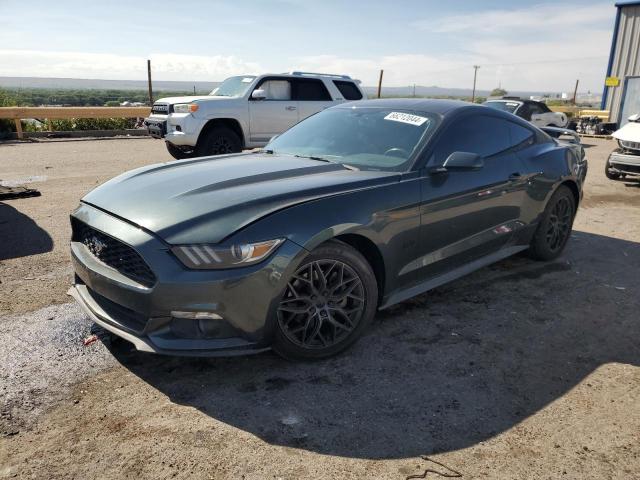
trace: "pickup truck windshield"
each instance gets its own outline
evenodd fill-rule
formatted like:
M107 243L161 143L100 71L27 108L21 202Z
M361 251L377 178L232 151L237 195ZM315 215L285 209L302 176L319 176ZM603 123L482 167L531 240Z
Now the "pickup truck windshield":
M236 77L230 77L225 80L215 89L208 95L212 96L235 97L243 96L247 91L256 77L254 76L238 76Z
M483 103L483 105L499 110L505 111L509 113L514 113L515 111L521 104L520 102L498 101L488 101Z
M428 112L403 111L379 108L352 108L340 107L325 110L299 123L269 143L265 148L268 153L291 155L339 163L365 170L377 170L404 171L412 161L414 153L423 140L430 136L439 122L439 116Z

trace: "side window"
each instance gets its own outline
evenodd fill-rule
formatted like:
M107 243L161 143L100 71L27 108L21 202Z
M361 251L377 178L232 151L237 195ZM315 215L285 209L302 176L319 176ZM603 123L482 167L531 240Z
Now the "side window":
M444 136L440 138L436 147L434 164L442 164L450 154L457 151L464 152L476 153L484 157L488 157L499 153L511 147L510 122L498 118L485 115L472 115L457 120L448 127Z
M540 104L534 103L530 105L531 114L539 114L546 113L546 111Z
M294 99L300 101L332 101L331 97L327 89L321 80L311 79L294 79Z
M528 121L530 121L532 112L528 104L522 104L519 108L516 113L517 115L518 116Z
M543 103L539 103L538 105L541 110L541 113L550 113L551 111L547 105Z
M266 79L255 88L264 90L266 95L266 100L291 100L292 96L291 90L291 83L286 79Z
M333 82L340 92L345 100L360 100L364 97L360 91L353 82L348 81L344 81L334 80Z
M517 146L525 144L529 145L533 142L534 136L534 132L525 127L509 121L509 123L511 146Z

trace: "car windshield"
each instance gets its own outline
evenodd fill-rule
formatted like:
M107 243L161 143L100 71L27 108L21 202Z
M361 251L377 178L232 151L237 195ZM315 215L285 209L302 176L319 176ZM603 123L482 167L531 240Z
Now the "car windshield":
M239 97L244 95L256 77L254 76L237 76L228 78L225 80L209 94L210 96Z
M483 105L499 110L505 111L510 113L514 113L517 108L522 104L518 102L500 101L487 101Z
M434 130L440 117L431 113L375 108L340 107L325 110L301 122L270 142L266 147L266 151L278 154L287 154L339 163L367 170L382 170L401 171L407 168L417 148Z

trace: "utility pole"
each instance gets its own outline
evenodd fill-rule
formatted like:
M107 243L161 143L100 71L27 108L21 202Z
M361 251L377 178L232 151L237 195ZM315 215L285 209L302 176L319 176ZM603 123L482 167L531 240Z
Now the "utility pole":
M414 82L413 87L413 96L415 99L416 95L416 85Z
M475 65L473 66L474 70L473 90L472 95L472 103L475 103L476 82L477 78L477 72L480 67L479 65Z
M573 104L576 105L576 100L578 87L579 83L579 79L576 80L576 82L573 97Z
M381 93L383 74L384 70L380 70L379 81L378 83L377 98L381 98Z
M150 105L152 106L154 102L153 99L152 87L151 68L151 62L148 58L147 62L148 78L148 92Z

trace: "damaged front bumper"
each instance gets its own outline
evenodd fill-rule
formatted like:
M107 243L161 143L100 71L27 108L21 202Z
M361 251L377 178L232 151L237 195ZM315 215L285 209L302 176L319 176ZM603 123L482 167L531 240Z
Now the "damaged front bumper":
M71 255L76 277L74 284L68 292L79 304L90 319L112 333L132 343L138 350L162 354L196 356L227 356L261 352L270 347L277 302L286 284L285 280L304 256L305 251L293 242L285 241L272 257L257 265L241 269L223 270L189 270L170 252L169 247L163 240L148 232L86 204L82 204L72 215L74 230L71 245ZM97 232L96 241L102 241L100 248L110 248L99 234L107 235L124 248L134 250L153 272L154 280L146 283L131 279L130 272L109 266L94 255L95 243L80 240L75 233L78 223Z
M640 152L636 153L619 149L611 153L608 160L608 167L611 172L629 175L640 175Z

